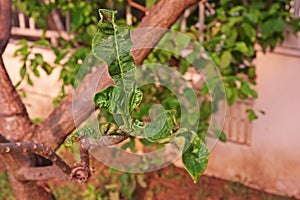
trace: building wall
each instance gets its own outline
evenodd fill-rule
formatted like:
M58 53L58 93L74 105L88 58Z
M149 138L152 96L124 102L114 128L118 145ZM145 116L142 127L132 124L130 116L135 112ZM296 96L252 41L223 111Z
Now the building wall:
M61 85L58 80L60 69L57 67L49 77L43 70L39 70L41 76L38 78L33 75L31 75L34 85L33 87L29 85L24 81L17 89L26 93L26 97L23 100L26 106L28 113L31 118L39 118L44 119L50 114L54 107L53 98L59 94L60 86ZM14 57L14 53L18 47L16 45L16 41L10 41L4 53L3 58L9 75L13 83L16 84L20 79L20 69L22 65L19 57ZM55 58L53 53L47 49L36 48L34 51L41 53L44 57L47 62L53 63Z
M259 98L254 103L254 110L264 110L265 115L259 114L259 118L253 122L250 141L250 145L243 145L230 142L224 143L219 142L212 151L206 173L210 175L230 180L236 180L252 187L278 194L292 196L300 198L300 108L300 40L292 36L282 47L278 47L274 53L270 53L264 54L260 52L256 61L258 66L257 73L257 90L259 94Z

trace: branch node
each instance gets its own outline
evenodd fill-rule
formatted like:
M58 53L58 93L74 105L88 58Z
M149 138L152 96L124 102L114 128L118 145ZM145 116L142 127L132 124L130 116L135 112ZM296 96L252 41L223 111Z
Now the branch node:
M80 163L75 164L75 165L71 172L70 176L70 180L74 182L81 183L82 183L86 182L91 175L91 171L90 170L87 166L86 163L83 162L82 164L82 162Z

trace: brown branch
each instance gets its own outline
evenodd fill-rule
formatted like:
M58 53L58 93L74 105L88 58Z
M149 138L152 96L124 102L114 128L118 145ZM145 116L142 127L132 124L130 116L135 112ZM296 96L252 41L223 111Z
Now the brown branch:
M69 176L62 172L60 168L55 165L51 165L53 166L37 167L23 167L17 170L16 172L16 176L19 180L26 181L30 180L35 181L42 180L46 180L54 178L64 180L69 180Z
M8 42L10 36L11 22L11 4L11 0L0 0L0 31L0 54L1 56L4 51Z
M0 0L0 87L0 130L7 139L11 139L16 141L20 140L33 129L33 127L27 113L24 105L14 87L7 73L2 59L2 55L8 42L10 36L11 22L11 0ZM15 175L16 170L24 167L33 165L33 163L29 156L19 153L8 155L1 155L0 158L5 165L9 178L12 189L16 199L28 200L31 199L36 199L37 195L41 199L54 199L53 194L37 184L33 181L29 181L23 182L17 179Z
M17 142L15 143L12 142L8 143L0 143L0 154L7 154L24 153L28 153L37 154L53 162L64 174L68 175L69 179L75 182L86 182L89 177L91 176L89 166L88 151L82 146L80 149L82 154L81 157L82 161L78 164L75 164L73 168L72 168L58 155L51 149L45 145L31 142ZM22 170L18 170L17 174L18 178L22 180L26 180L26 175L21 174ZM50 175L45 173L43 169L41 169L45 177L44 178L49 178ZM41 174L39 178L42 178ZM26 171L24 168L23 172ZM49 172L51 173L53 177L53 173Z
M24 105L21 100L12 83L5 68L2 58L2 53L3 53L8 42L10 36L11 22L11 0L0 0L0 86L1 84L0 91L0 130L3 135L10 139L17 141L21 140L24 136L26 134L33 130L32 125L27 113Z
M161 0L150 9L147 15L143 18L141 24L140 22L139 28L151 27L152 28L168 28L175 23L178 18L182 15L185 9L194 4L202 0ZM163 35L164 35L165 31L159 31L156 29L146 29L137 31L137 34L133 34L133 45L134 43L133 49L138 49L132 52L137 65L140 65L144 59L148 56L152 49L148 47L153 48Z
M145 7L137 3L132 0L127 0L129 6L130 5L132 7L133 7L145 13L147 12L148 8Z
M28 200L32 199L36 199L37 195L39 198L46 199L54 199L54 198L51 193L40 186L33 181L24 181L19 179L21 175L17 173L20 168L24 168L32 166L34 164L32 160L30 159L30 155L22 153L14 153L12 154L0 154L0 158L5 165L6 168L9 176L10 183L11 185L16 199ZM0 143L8 143L11 141L9 141L4 137L0 134Z
M4 154L21 153L32 153L37 154L51 161L62 170L65 174L70 175L71 173L71 169L68 164L63 161L55 152L48 147L44 145L31 142L18 142L14 143L1 143L0 146L0 153Z
M80 142L79 147L80 155L80 159L83 164L89 168L89 162L90 162L89 158L89 154L88 149L87 150L82 142Z
M88 149L85 148L84 144L80 142L79 146L80 154L80 158L81 162L78 164L76 164L72 171L71 178L72 181L79 182L79 183L86 182L91 175L91 172L89 166L89 162L90 162L89 158L89 154Z

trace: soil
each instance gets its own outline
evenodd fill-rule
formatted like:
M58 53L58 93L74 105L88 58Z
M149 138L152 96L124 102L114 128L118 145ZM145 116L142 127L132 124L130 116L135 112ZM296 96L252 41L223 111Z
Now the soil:
M236 182L232 182L219 179L213 177L203 176L199 179L198 183L194 184L192 180L184 169L182 169L172 166L171 166L158 172L149 174L147 176L148 187L146 189L138 188L135 193L136 199L155 200L223 200L227 199L234 200L242 200L246 199L253 200L275 200L292 199L294 198L282 197L269 194L243 186L241 183Z
M228 200L280 200L295 199L290 197L285 197L273 195L249 188L238 182L227 181L212 177L202 176L197 183L194 183L190 176L184 169L176 167L172 165L158 171L142 174L129 175L127 180L122 183L121 178L122 172L112 171L111 169L92 158L92 164L95 169L92 176L86 184L78 184L57 180L51 180L50 185L57 198L61 200L68 199L86 199L123 200L131 199L136 200ZM62 153L64 158L69 159L69 164L75 161L73 156L75 152L63 150ZM131 198L125 195L126 191L130 191ZM142 181L138 181L138 176L142 175ZM118 193L117 197L111 198L117 193Z

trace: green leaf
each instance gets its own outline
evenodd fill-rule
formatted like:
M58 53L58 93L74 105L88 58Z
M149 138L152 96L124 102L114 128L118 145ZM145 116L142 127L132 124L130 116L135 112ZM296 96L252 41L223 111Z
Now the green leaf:
M50 75L54 69L54 68L47 63L45 62L43 62L43 64L41 66L43 70L48 74L46 75Z
M249 85L246 83L242 83L241 88L240 87L241 92L247 96L251 95L253 98L257 98L258 96L257 92L255 90L251 89Z
M262 24L261 31L263 38L267 38L271 36L274 33L278 32L282 32L284 28L285 24L285 21L280 17L278 18L273 18L269 20Z
M235 46L234 50L238 51L244 54L247 54L248 52L248 48L246 44L244 43L246 42L237 42L235 45Z
M143 93L140 89L134 88L135 89L132 96L129 104L130 108L130 112L132 112L139 104L140 106L143 97Z
M256 119L258 118L258 117L254 111L255 110L249 109L246 110L246 111L248 114L248 120L251 122Z
M195 132L189 132L193 139L190 142L189 139L186 140L184 150L185 150L182 156L182 161L187 171L190 175L194 181L196 183L201 175L203 174L207 166L208 162L209 153L208 150L203 142L198 136ZM187 134L185 133L183 134L179 134L182 135Z
M84 18L80 12L76 12L75 11L71 12L71 32L75 32L79 27L81 27L84 22Z
M230 62L231 64L232 55L230 51L225 51L222 55L220 61L220 65L224 68L228 66L229 66Z
M92 48L93 52L96 57L105 61L109 67L109 73L116 83L121 77L121 81L124 81L125 74L131 70L135 69L135 66L133 58L130 54L130 51L132 44L130 36L130 31L128 27L120 27L115 24L115 17L118 11L113 11L102 9L99 10L100 16L100 20L98 26L98 31L94 38L92 42ZM134 78L130 76L126 78Z
M33 82L28 73L26 77L27 79L27 83L31 86L33 86Z
M249 38L251 42L254 42L256 38L256 30L248 23L244 23L243 22L242 27L244 30L244 32L248 38Z
M175 120L174 116L175 114L175 110L165 110L162 108L154 110L153 112L153 109L150 110L150 117L153 121L145 127L145 137L151 141L157 141L167 137L171 135L172 134L171 130L174 128Z
M98 31L94 37L92 43L92 50L95 57L99 59L103 60L107 63L110 76L112 77L116 84L114 87L110 87L105 90L95 95L95 103L101 108L103 107L108 109L110 113L117 115L118 120L122 121L127 131L132 131L130 114L134 109L134 108L140 104L143 96L141 91L136 87L135 78L135 64L130 52L132 44L130 36L130 31L128 27L121 27L116 24L116 17L117 11L113 11L101 9L99 10L100 20L98 24Z
M227 141L227 137L225 133L222 131L220 130L216 130L214 131L218 138L221 142L226 142Z
M241 92L243 92L246 96L250 95L251 91L251 90L248 84L246 83L242 83L241 88L240 87Z
M44 39L42 39L34 42L34 46L41 46L50 47L51 46L49 41Z
M26 74L27 68L26 69L26 64L24 63L20 71L21 78L24 79L24 78Z
M94 103L100 107L98 108L105 108L109 110L111 113L111 98L112 92L114 88L114 86L110 86L108 87L104 90L95 94L94 99Z
M237 98L238 94L238 90L235 84L231 82L225 82L224 84L225 88L226 98L228 105L233 105Z

